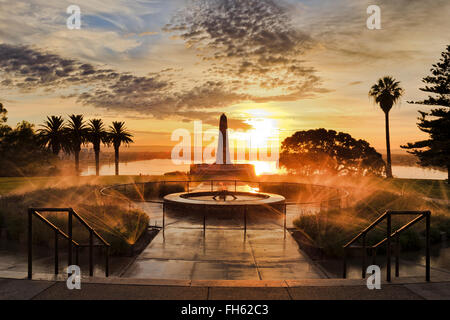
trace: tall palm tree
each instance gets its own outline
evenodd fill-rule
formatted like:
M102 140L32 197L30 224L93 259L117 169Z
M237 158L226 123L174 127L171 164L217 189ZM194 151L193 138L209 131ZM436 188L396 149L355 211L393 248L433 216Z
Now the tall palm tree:
M386 148L387 146L387 161L386 174L387 178L392 178L391 156L390 145L389 118L389 113L395 103L397 103L402 95L403 95L404 91L400 86L400 82L395 80L392 76L386 76L379 79L377 83L372 86L369 92L369 97L373 98L376 103L378 104L385 114Z
M99 176L99 172L100 166L99 162L100 148L101 144L108 144L108 134L104 127L103 121L100 119L92 119L89 121L88 134L88 141L92 143L93 145L95 156L96 171L96 175Z
M109 132L109 140L113 145L115 153L115 175L119 175L119 149L122 143L127 145L133 142L132 138L133 136L125 127L125 122L113 122Z
M64 121L61 116L47 116L47 119L42 126L42 129L38 129L39 136L41 137L43 145L50 148L56 157L64 147L64 150L66 146L65 143L65 134Z
M88 134L88 128L85 124L83 117L83 115L75 115L73 114L69 116L68 124L65 128L67 136L68 142L68 150L72 153L74 153L75 159L75 169L77 176L80 173L79 168L79 156L81 149L81 145L86 143Z

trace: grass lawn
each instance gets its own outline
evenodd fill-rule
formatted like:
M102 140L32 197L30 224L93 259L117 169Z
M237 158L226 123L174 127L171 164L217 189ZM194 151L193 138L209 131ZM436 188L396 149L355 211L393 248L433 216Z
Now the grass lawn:
M0 195L5 195L9 193L20 193L34 190L39 188L60 187L62 188L85 184L104 185L138 182L143 182L162 179L177 180L173 178L161 176L125 176L89 176L75 177L71 176L51 177L0 177ZM364 178L337 179L341 182L348 181L343 185L354 185L359 188L388 190L403 194L406 193L415 193L421 196L430 198L450 200L450 187L445 180L400 179L396 178L389 180L381 178L369 178ZM331 181L309 179L304 181L298 177L290 176L292 177L273 175L275 176L264 176L260 177L260 181L286 181L311 183L315 184L342 185Z
M155 180L162 177L160 176L101 176L99 177L93 176L73 177L65 176L56 177L0 177L0 195L5 195L11 193L20 193L35 190L41 188L52 188L59 187L63 188L68 187L87 184L100 185L106 185L137 182Z
M400 179L396 178L389 180L377 178L373 178L368 184L373 188L383 190L387 190L398 193L402 194L415 194L421 197L446 200L450 200L450 187L446 180L436 180L414 179Z
M449 200L450 198L450 186L446 180L410 179L402 179L398 178L388 179L376 177L329 177L317 176L305 177L293 176L271 175L264 175L260 177L260 181L285 181L323 185L342 187L352 187L356 190L365 190L369 192L377 190L383 190L403 194L416 194L421 197L425 197L438 199Z
M435 180L413 179L400 179L396 178L391 180L383 180L380 183L380 188L384 188L385 185L387 188L392 189L403 194L406 193L416 193L420 195L425 197L438 199L449 200L450 198L450 187L448 183L444 180Z

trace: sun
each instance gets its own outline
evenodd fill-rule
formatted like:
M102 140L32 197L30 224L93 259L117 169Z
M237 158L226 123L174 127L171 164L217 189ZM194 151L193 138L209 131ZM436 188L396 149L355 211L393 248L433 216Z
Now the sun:
M231 140L236 149L241 152L241 156L244 155L245 159L237 157L236 159L237 163L246 163L254 165L255 175L270 174L274 174L279 173L278 158L274 159L273 155L279 153L279 132L277 120L271 118L271 113L263 109L249 109L244 111L248 117L245 123L250 125L250 129L246 131L233 131L231 135ZM247 150L248 154L242 153L242 150Z
M270 113L265 110L261 109L255 109L246 111L253 117L245 121L245 122L253 127L247 132L252 145L259 148L268 148L268 142L278 135L278 128L277 121L270 118Z
M277 172L278 171L276 165L276 163L263 161L253 161L249 163L252 164L254 166L255 172L256 175L259 176L263 174L272 174Z

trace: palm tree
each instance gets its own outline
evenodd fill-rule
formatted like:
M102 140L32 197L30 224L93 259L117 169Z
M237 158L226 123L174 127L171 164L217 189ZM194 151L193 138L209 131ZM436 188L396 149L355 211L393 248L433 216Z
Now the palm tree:
M373 98L376 103L378 104L385 114L386 145L387 149L387 161L386 174L387 178L392 178L391 156L390 147L389 119L389 113L395 103L397 103L402 95L403 95L404 91L400 86L400 82L395 80L392 76L386 76L379 79L377 83L372 86L369 92L369 97Z
M75 170L77 175L79 175L79 156L81 149L81 145L87 142L88 129L84 122L83 115L77 115L71 114L69 118L68 124L65 129L67 134L68 144L68 150L74 154L75 158Z
M92 143L93 145L95 156L96 171L96 175L99 176L99 171L100 167L99 163L100 147L101 143L106 144L108 143L108 134L104 127L103 121L100 119L92 119L89 121L88 136L88 141Z
M51 149L53 154L57 157L61 150L61 149L65 148L65 134L64 121L61 116L48 116L46 122L42 125L42 129L38 130L40 136L42 140L43 145L47 147L47 146Z
M115 153L115 175L119 175L119 149L122 143L127 145L134 142L131 138L134 136L125 128L125 122L113 122L109 132L109 140L113 145Z

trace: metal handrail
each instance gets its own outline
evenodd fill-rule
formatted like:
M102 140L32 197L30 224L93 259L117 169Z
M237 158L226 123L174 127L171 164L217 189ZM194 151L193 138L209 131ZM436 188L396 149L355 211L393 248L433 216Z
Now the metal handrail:
M66 234L60 229L53 224L51 222L36 211L34 213L40 220L46 224L55 231L57 232L67 240L69 240L69 236ZM79 247L81 245L78 243L73 239L71 240L73 244Z
M237 183L247 183L258 184L259 190L263 184L279 184L281 183L285 185L305 185L314 187L327 188L334 190L338 192L338 196L327 199L314 202L285 202L282 214L284 219L284 236L286 239L287 215L286 205L300 205L319 204L322 208L322 204L326 203L330 203L334 201L339 201L339 208L341 208L341 201L349 196L349 192L345 190L342 195L340 191L343 190L336 187L302 183L292 182L278 182L256 181L232 179L216 179L196 180L192 180L162 180L142 182L137 182L107 186L100 189L100 195L108 197L114 197L115 195L111 193L107 193L106 190L115 189L120 192L117 188L122 187L126 193L127 186L132 186L143 185L145 189L145 184L160 184L173 183L186 184L187 188L187 192L190 192L190 183L209 183L211 186L211 191L213 191L215 182L224 182L234 184L235 191L237 191ZM163 223L162 228L164 237L165 223L165 203L162 201L153 200L137 199L136 201L155 203L162 204L163 206ZM127 198L123 199L121 199L127 201L131 207L131 200ZM204 228L206 228L206 219L204 219ZM243 227L246 231L246 220ZM145 194L144 189L142 192Z
M155 183L153 184L162 183L162 184L169 183L178 183L187 185L187 191L189 192L191 183L211 183L211 191L213 191L214 185L215 182L219 182L234 183L235 191L237 190L237 183L249 183L258 184L259 190L263 184L279 184L281 183L285 185L309 185L317 187L328 188L333 189L339 191L344 191L344 194L338 196L323 200L312 202L287 202L288 205L297 205L318 204L327 203L340 200L347 198L350 194L348 191L340 189L336 187L320 185L300 183L294 182L288 182L276 181L274 182L262 181L240 180L234 179L209 179L205 180L163 180L143 182L138 182L121 184L117 184L105 187L100 190L100 194L104 196L112 196L111 194L107 194L105 191L109 189L112 189L123 186L126 191L126 186L130 186L142 184L143 185L150 183ZM145 202L154 202L151 200L145 200Z
M391 239L396 238L395 267L395 273L396 277L399 277L399 264L400 244L399 239L401 234L415 224L425 218L426 220L426 250L425 254L426 258L426 281L430 281L430 229L431 211L398 211L388 210L362 231L345 245L343 247L344 251L343 264L343 278L346 278L347 270L347 262L346 257L347 249L354 243L362 237L362 247L358 247L363 250L362 267L362 278L365 278L366 274L366 263L367 247L372 251L372 263L375 264L376 253L376 249L385 243L387 244L386 265L386 278L389 283L391 280ZM387 225L386 238L371 246L366 245L366 234L385 219L387 219ZM419 215L392 233L392 225L391 221L392 215Z
M346 248L348 247L365 235L372 229L380 223L386 218L388 213L387 212L387 211L384 213L379 217L372 223L362 231L345 245L342 247Z
M93 232L93 233L97 238L99 240L103 243L104 246L109 246L111 245L99 235L96 230L89 225L79 214L74 211L72 211L72 214L77 218L79 222L85 226L88 230Z
M32 280L32 219L33 215L43 222L53 230L55 231L55 274L58 274L59 270L58 265L59 261L58 252L58 235L63 236L68 242L68 266L72 265L72 245L75 245L76 255L75 260L77 265L79 262L79 248L85 247L89 247L89 264L90 276L93 276L93 247L103 247L106 249L105 262L105 276L109 277L109 252L110 244L101 237L94 228L93 228L77 213L71 208L29 208L28 211L28 278ZM68 235L66 234L38 212L64 212L68 213ZM72 239L73 219L73 215L89 232L89 245L82 245ZM94 235L101 243L100 245L94 245Z
M424 215L419 215L419 216L409 222L394 232L392 233L390 237L393 238L399 235L403 232L408 229L416 223L423 219L424 217ZM387 237L385 238L373 246L372 245L372 249L375 249L382 245L387 241Z

